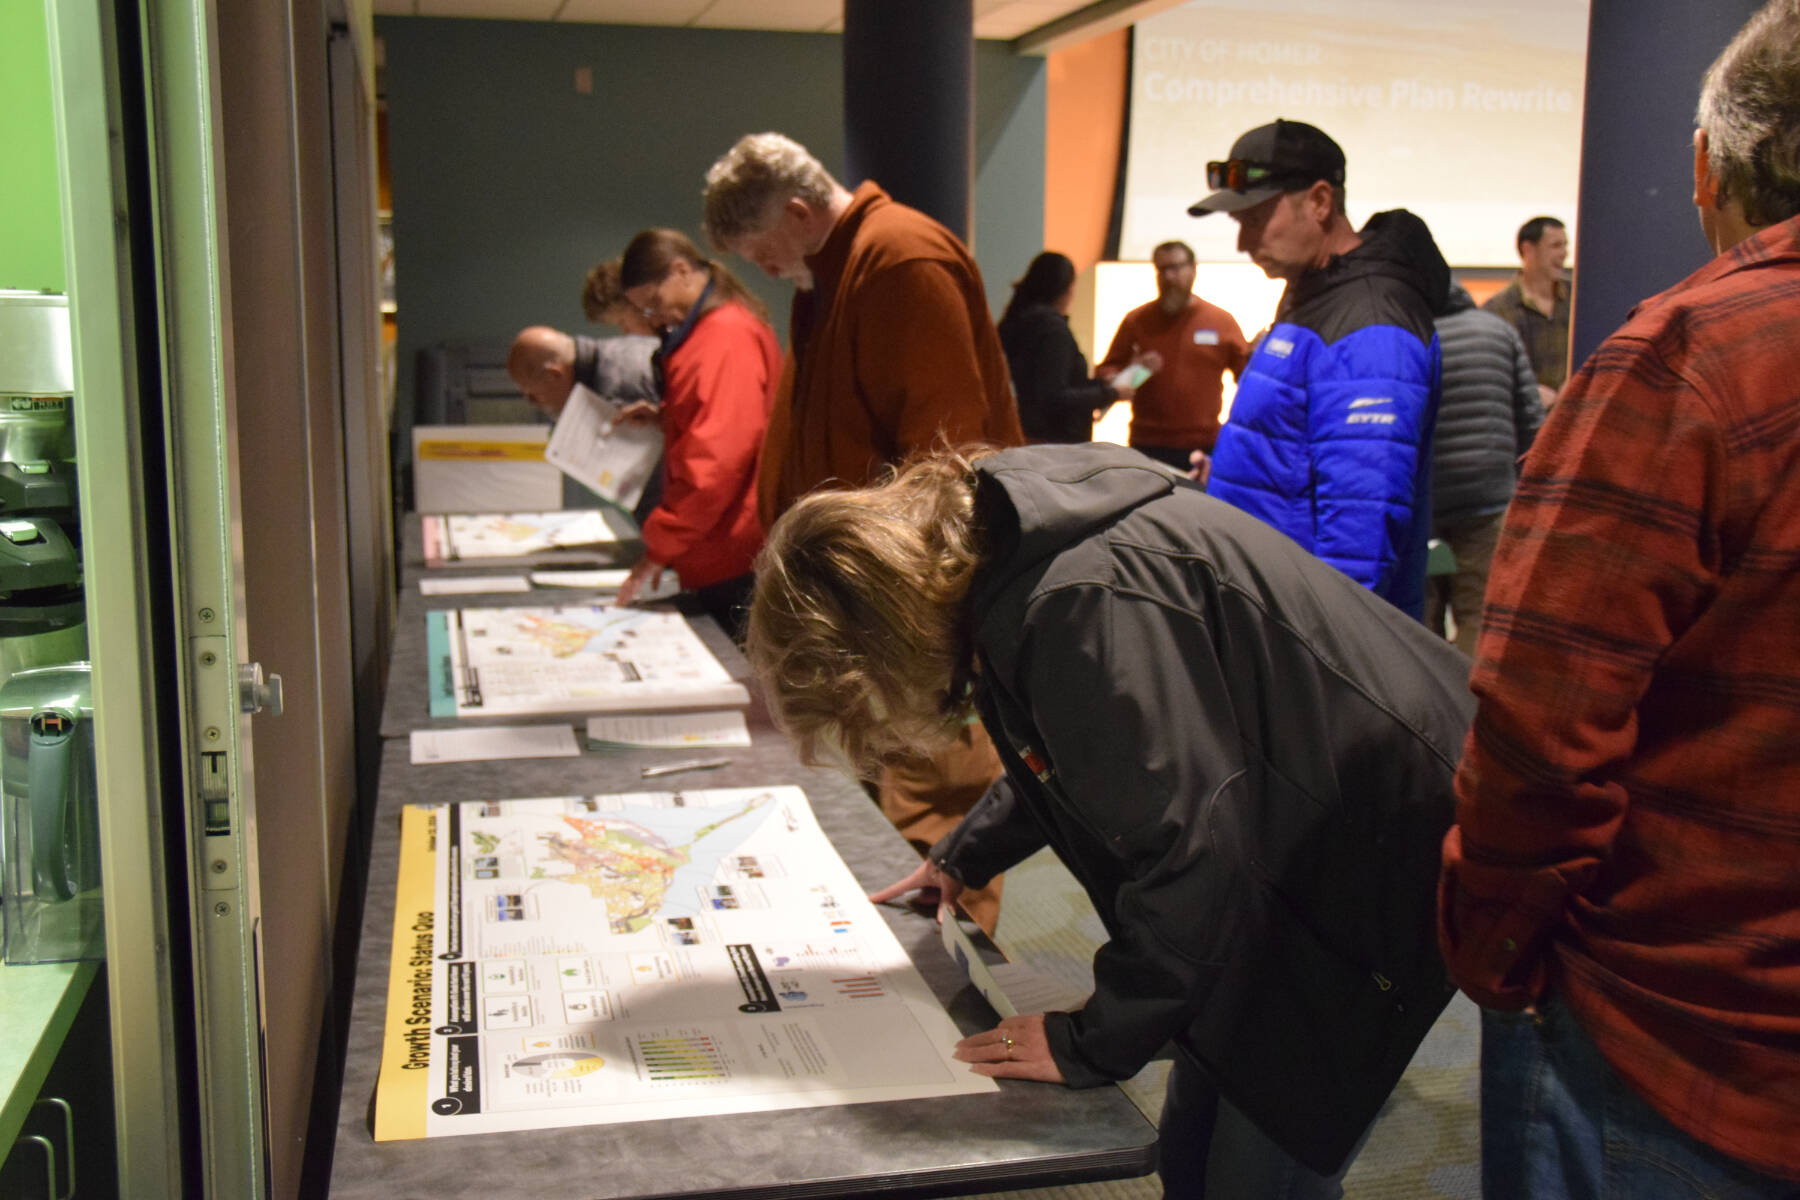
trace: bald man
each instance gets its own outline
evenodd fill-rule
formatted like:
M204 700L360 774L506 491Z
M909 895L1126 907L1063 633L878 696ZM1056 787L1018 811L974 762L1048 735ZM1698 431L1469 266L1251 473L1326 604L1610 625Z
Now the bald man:
M655 337L632 335L599 339L569 334L547 326L532 326L521 330L512 343L507 360L507 372L523 395L553 423L560 415L577 381L605 399L656 404L660 396L651 359L659 344ZM661 467L651 475L633 515L640 524L661 497ZM573 479L565 478L563 502L565 508L594 507L598 498Z
M525 397L551 420L558 419L576 382L580 382L599 395L612 400L656 402L658 394L651 362L658 340L647 336L626 336L603 339L575 336L547 326L530 326L516 335L508 355L506 370Z

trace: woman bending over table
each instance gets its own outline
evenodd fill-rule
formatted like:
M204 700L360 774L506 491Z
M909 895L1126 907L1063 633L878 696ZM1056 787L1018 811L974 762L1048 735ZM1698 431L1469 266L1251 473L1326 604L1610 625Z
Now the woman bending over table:
M1434 918L1439 845L1453 814L1452 778L1472 711L1465 660L1449 645L1279 533L1122 447L1096 444L940 455L911 464L883 486L806 496L777 522L759 559L747 648L777 718L809 760L841 760L865 774L933 752L979 712L1007 773L914 873L871 899L936 886L945 904L1048 844L1084 886L1109 934L1094 960L1095 991L1079 1010L1014 1017L960 1042L956 1055L985 1075L1085 1086L1131 1077L1171 1041L1175 1049L1158 1154L1168 1196L1331 1197L1371 1122L1452 991L1437 953Z

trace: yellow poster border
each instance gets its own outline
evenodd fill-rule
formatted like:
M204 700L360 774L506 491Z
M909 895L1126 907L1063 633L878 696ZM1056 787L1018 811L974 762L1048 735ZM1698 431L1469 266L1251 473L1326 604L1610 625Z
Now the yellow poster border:
M545 443L541 441L470 441L435 439L420 441L416 449L416 460L439 462L545 462Z
M435 873L441 806L407 805L401 812L400 852L382 1057L375 1100L374 1141L425 1138L431 1080L432 984L436 950Z

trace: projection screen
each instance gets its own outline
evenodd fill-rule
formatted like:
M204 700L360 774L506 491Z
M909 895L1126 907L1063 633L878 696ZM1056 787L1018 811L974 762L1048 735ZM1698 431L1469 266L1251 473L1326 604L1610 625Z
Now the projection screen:
M1203 262L1237 262L1235 222L1223 215L1190 219L1185 207L1206 193L1205 162L1225 158L1237 134L1279 117L1311 122L1335 138L1347 154L1347 202L1353 224L1386 208L1407 207L1427 220L1452 266L1516 266L1513 238L1520 223L1541 213L1558 216L1574 231L1589 0L1197 0L1142 21L1135 28L1120 259L1143 259L1163 239L1185 239Z

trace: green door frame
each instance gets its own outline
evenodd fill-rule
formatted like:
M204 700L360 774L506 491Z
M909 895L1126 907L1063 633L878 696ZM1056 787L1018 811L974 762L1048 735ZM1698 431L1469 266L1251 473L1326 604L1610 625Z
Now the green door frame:
M257 899L250 732L237 674L244 643L233 398L229 385L229 299L223 258L225 207L219 164L217 36L208 0L138 0L135 29L122 30L103 0L47 0L76 375L82 515L95 700L120 1170L135 1196L183 1198L185 1180L198 1180L209 1198L267 1195L256 936ZM199 1162L185 1161L181 1093L191 1090L198 1107ZM149 166L136 192L128 163L135 153ZM131 248L148 236L149 262Z

